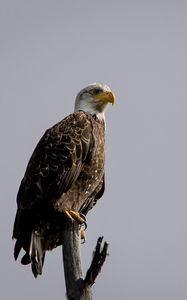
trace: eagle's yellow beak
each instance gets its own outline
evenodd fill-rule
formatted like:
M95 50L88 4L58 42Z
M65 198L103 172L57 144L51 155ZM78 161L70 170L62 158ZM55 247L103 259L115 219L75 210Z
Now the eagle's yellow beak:
M113 106L115 102L115 96L113 92L109 91L105 91L103 92L102 92L95 96L96 99L107 103L111 103Z

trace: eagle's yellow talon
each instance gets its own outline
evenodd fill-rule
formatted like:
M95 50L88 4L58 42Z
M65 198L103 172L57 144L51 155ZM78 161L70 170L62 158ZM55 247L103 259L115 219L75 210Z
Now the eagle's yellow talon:
M72 210L64 210L63 212L65 216L69 221L74 222L72 221L77 221L78 224L83 225L84 225L85 228L83 229L85 230L87 226L86 223L86 219L84 215Z
M85 223L85 219L81 216L79 212L76 212L72 210L70 210L69 213L74 220L75 220L80 224L81 224Z
M74 220L70 213L68 212L70 211L65 210L63 211L65 216L69 221L73 222Z

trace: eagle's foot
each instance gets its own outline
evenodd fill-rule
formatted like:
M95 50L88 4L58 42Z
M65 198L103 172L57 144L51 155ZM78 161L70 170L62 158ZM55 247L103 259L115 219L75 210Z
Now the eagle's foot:
M80 228L80 235L81 241L83 244L86 240L86 236L85 231L87 227L86 218L83 214L76 211L70 210L64 210L63 212L68 221L72 222L73 223L75 221L79 224Z
M64 210L63 212L65 216L66 216L69 221L74 222L72 221L77 221L78 224L82 226L83 225L85 226L85 230L87 228L86 221L86 219L84 215L76 211L70 210Z
M70 210L69 213L73 219L73 220L78 221L76 222L80 225L84 225L86 223L86 219L84 215L76 211Z

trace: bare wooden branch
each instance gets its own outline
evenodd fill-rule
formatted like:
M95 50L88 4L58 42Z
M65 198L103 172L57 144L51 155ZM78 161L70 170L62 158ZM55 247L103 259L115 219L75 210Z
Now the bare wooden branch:
M108 251L108 243L105 242L103 248L101 248L101 244L103 239L103 237L99 237L97 243L96 248L93 254L93 257L90 268L88 270L85 279L85 284L88 285L92 286L94 283L96 279L96 278L100 272L103 265L108 254L107 249Z
M84 282L82 272L80 254L80 244L79 227L77 223L73 222L68 224L64 230L63 235L63 252L64 270L67 296L68 300L81 300L86 299L90 300L91 299L91 295L86 295L87 298L83 298Z
M67 225L63 233L63 252L64 270L67 296L68 300L92 300L92 293L91 288L95 281L103 265L107 255L108 244L105 242L103 247L101 250L101 244L104 237L100 237L97 242L96 248L94 252L92 261L90 267L87 272L85 279L83 279L82 266L81 268L80 245L79 225L74 221L73 223Z

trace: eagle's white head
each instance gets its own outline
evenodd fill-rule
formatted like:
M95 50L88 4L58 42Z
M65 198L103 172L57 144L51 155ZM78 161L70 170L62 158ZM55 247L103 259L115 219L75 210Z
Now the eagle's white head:
M80 91L77 96L75 102L75 111L77 111L81 110L90 113L91 115L95 115L100 119L104 119L104 113L108 103L112 103L112 105L114 104L115 100L115 95L107 85L98 83L94 83L89 85L85 88Z

